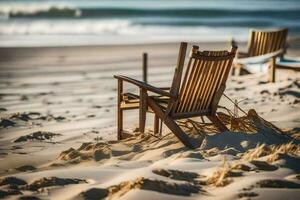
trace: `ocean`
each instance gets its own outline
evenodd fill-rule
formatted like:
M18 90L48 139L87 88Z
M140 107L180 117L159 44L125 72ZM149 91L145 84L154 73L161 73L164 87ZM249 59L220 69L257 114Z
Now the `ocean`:
M247 40L249 28L264 29L271 29L279 27L288 27L290 36L300 36L300 0L97 0L11 0L7 1L0 0L0 46L52 46L118 44L187 41L225 41L234 38L241 41Z

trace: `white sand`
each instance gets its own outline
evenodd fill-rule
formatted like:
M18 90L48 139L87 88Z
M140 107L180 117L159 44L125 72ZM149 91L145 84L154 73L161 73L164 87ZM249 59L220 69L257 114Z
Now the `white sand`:
M116 81L111 77L115 74L128 75L137 79L141 79L141 55L144 51L149 52L149 82L156 86L170 86L179 44L156 44L152 45L58 48L1 49L0 76L0 115L2 119L8 119L16 124L0 129L0 177L17 177L29 183L44 177L54 177L86 180L86 182L61 186L56 180L53 185L38 190L30 191L27 186L20 186L14 191L19 191L26 195L31 195L44 199L57 199L84 198L80 193L91 194L85 191L95 188L93 197L103 195L115 199L239 199L242 195L255 199L294 199L299 195L300 145L276 151L260 147L248 159L243 153L255 148L257 144L276 145L286 144L291 141L290 134L299 139L300 119L300 74L290 71L277 71L277 83L265 83L267 76L263 73L229 78L225 93L233 99L244 100L239 105L246 111L254 108L260 116L287 132L282 135L268 125L258 124L255 131L251 134L243 132L239 125L235 131L218 134L211 125L198 124L203 128L198 132L185 130L203 145L195 150L186 149L164 126L164 138L146 137L139 136L122 142L106 142L116 139ZM22 142L13 142L22 136L26 136L39 131L49 132L59 134L50 139L43 140L39 139L21 138ZM124 124L129 131L134 130L138 123L138 111L130 111L126 115ZM201 44L200 49L221 49L228 48L227 43ZM35 166L36 170L24 172L17 171L15 168L25 165ZM219 104L233 110L233 106L224 96ZM234 165L242 163L250 167L250 171L235 169ZM148 114L147 134L151 133L153 116ZM287 181L267 183L268 188L257 182L272 179ZM153 172L157 169L180 171L167 171L167 177ZM299 51L292 46L289 55L300 56ZM213 176L214 172L221 169L226 178L217 180L223 173ZM9 191L9 185L1 185L0 192ZM263 161L261 166L253 165L252 160ZM135 87L126 84L128 91L136 91ZM61 152L71 148L75 149L60 156ZM92 143L76 151L82 144L88 142ZM8 195L7 198L18 198L22 195ZM270 155L279 159L268 160ZM21 113L26 113L20 120ZM200 134L204 131L210 135ZM25 116L32 118L26 121ZM18 117L12 117L16 112ZM286 188L275 188L281 186Z

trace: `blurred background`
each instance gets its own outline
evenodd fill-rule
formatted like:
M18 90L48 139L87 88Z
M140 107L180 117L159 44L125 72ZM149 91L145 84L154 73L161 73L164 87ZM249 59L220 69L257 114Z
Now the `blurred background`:
M249 28L258 28L289 27L289 37L299 36L300 30L300 0L294 0L83 0L0 0L0 47L23 46L63 46L109 44L123 44L184 41L227 41L233 37L238 40L247 41Z

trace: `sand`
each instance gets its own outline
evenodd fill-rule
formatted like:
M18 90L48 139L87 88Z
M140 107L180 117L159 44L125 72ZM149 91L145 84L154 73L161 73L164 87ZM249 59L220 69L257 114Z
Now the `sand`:
M277 83L267 83L266 73L258 73L235 77L229 77L225 94L233 100L237 100L239 105L246 113L234 112L234 107L230 101L223 96L220 103L224 108L219 108L220 117L231 131L220 134L212 124L200 122L198 118L180 122L184 129L199 146L192 150L183 146L173 134L164 126L162 136L154 136L152 131L153 115L148 113L146 132L143 136L136 132L138 121L138 111L128 111L125 116L125 129L134 136L123 141L116 141L116 80L111 77L115 74L127 75L141 80L142 52L149 52L149 83L158 86L169 86L172 79L179 43L165 44L116 46L13 48L0 48L0 118L0 198L18 199L183 199L294 199L300 195L300 100L300 74L287 70L277 70ZM199 49L229 49L228 43L201 43ZM292 42L288 52L288 56L300 56L299 45ZM134 86L126 85L128 91L137 91ZM240 49L246 49L243 42Z

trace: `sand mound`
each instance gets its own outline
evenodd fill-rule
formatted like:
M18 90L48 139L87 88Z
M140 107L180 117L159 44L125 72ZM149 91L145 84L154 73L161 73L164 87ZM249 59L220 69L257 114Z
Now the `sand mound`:
M54 133L50 132L38 131L28 135L22 136L16 139L14 142L19 143L17 142L22 142L35 140L39 141L50 140L54 137L59 136L61 136L61 134Z
M41 188L49 187L54 186L62 186L72 184L87 183L85 180L77 179L60 178L56 177L50 177L48 178L43 178L36 180L33 182L27 185L26 186L25 188L29 190L36 191Z
M77 150L73 148L71 148L65 151L61 152L58 158L58 159L66 161L72 161L89 160L94 159L92 160L99 161L105 159L109 159L111 156L111 150L108 144L103 142L95 143L87 142L89 143L83 143Z
M78 198L95 199L101 199L107 197L111 199L115 198L116 199L124 195L128 192L134 189L149 190L164 193L183 196L189 196L193 193L198 193L202 190L201 189L200 187L192 184L187 183L181 184L174 183L162 181L160 180L154 180L142 177L141 177L132 181L128 181L122 182L121 183L117 185L111 186L105 189L93 188L81 193Z

